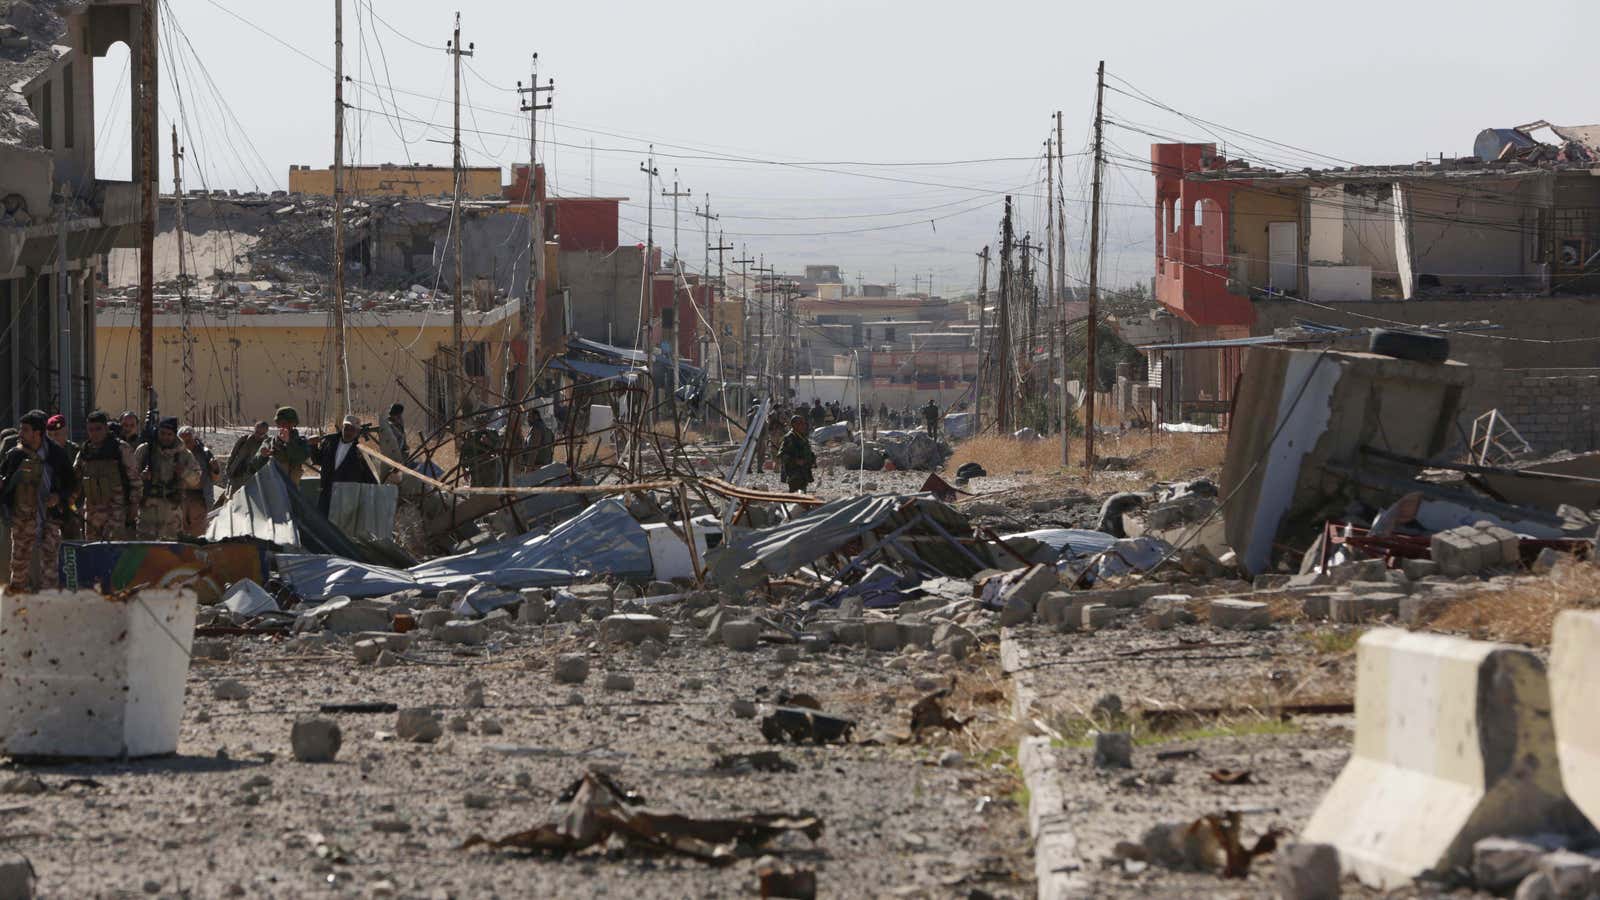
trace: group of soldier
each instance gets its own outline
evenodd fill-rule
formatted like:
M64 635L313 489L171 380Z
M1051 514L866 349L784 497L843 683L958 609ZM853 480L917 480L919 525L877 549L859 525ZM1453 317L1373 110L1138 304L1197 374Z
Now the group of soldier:
M810 429L832 422L849 420L842 407L835 403L825 404L817 398L808 408L803 402L787 419L789 427L778 441L777 458L780 478L792 493L802 491L812 483L816 457L809 438ZM928 434L937 438L940 409L932 398L920 410ZM910 423L912 411L907 407L903 415L888 409L887 405L879 405L879 423ZM784 410L774 411L768 433L777 434L779 425L784 421Z
M10 527L10 590L19 591L59 587L58 562L62 539L169 541L202 536L215 497L212 490L225 477L212 453L190 426L183 426L172 416L141 424L141 418L129 410L113 421L104 411L92 411L85 420L86 439L81 445L68 438L65 419L34 409L20 418L18 427L0 432L0 515ZM322 510L326 515L334 482L374 483L378 480L355 444L366 430L354 416L346 417L337 433L312 439L300 434L298 411L287 406L277 409L272 427L264 420L234 446L225 475L229 490L235 490L268 464L276 466L291 484L298 484L310 464L323 473ZM381 454L398 462L408 460L402 406L396 403L378 430Z

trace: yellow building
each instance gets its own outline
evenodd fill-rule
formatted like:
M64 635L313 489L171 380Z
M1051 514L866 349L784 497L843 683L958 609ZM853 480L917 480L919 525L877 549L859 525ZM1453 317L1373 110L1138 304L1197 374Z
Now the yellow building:
M211 426L269 420L278 406L295 405L305 428L332 426L340 406L333 391L332 338L327 311L217 315L215 309L191 316L196 424ZM430 311L353 311L347 321L346 340L352 407L365 421L376 422L394 401L407 405L408 424L425 428L432 412L448 408L452 316L448 308ZM100 375L95 380L95 405L112 413L146 407L138 392L138 332L136 307L101 309L96 320L95 339ZM520 335L516 300L487 311L464 311L465 368L480 398L500 395L508 367L518 364L507 341ZM160 408L167 414L182 416L185 407L181 316L157 313L154 324L155 384Z
M401 196L424 197L454 196L453 168L440 166L383 164L345 167L346 191L353 198L364 196ZM289 192L331 197L333 193L333 174L331 168L313 169L308 166L291 166L289 174ZM502 197L501 171L499 167L468 167L463 170L462 196L469 198Z

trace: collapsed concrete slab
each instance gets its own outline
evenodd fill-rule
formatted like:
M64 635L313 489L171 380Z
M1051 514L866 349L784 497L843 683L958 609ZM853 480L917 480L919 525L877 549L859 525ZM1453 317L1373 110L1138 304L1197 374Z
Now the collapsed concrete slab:
M1600 822L1600 716L1596 716L1595 687L1600 684L1600 612L1568 610L1561 613L1555 622L1550 661L1550 688L1553 720L1561 775L1573 802L1593 822Z
M1563 789L1550 717L1550 692L1542 664L1533 653L1499 644L1386 629L1369 632L1358 644L1355 739L1352 757L1301 834L1301 840L1336 845L1344 867L1370 886L1386 890L1406 885L1418 876L1470 865L1474 843L1482 837L1556 831L1578 827L1583 820Z
M1408 481L1416 467L1390 459L1364 456L1363 446L1382 446L1388 453L1414 458L1432 458L1453 436L1453 425L1470 369L1461 363L1432 364L1365 353L1262 347L1249 350L1235 408L1221 482L1227 539L1248 574L1270 571L1274 545L1304 546L1329 515L1343 510L1353 494L1381 507L1391 498L1383 493L1363 495L1362 482L1337 475L1329 466L1353 466Z

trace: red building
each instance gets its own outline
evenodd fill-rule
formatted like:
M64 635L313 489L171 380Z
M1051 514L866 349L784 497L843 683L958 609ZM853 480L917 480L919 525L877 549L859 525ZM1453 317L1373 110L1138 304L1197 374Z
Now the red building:
M610 197L547 197L544 170L541 165L538 178L539 194L544 210L544 232L547 238L558 242L560 250L608 253L619 247L619 203L628 198ZM505 198L515 204L527 203L527 165L513 166L513 181L503 189Z

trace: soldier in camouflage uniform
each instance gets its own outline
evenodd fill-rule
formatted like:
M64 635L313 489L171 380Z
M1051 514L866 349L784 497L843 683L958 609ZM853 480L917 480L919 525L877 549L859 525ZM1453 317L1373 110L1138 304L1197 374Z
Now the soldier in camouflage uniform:
M802 492L812 481L816 458L808 437L809 425L805 415L796 414L791 417L791 429L783 436L778 455L782 479L791 492Z
M460 466L468 473L472 486L500 486L500 435L481 418L478 425L461 438L459 456Z
M77 454L75 472L82 491L86 541L124 540L132 537L138 512L142 504L143 483L134 459L134 448L111 432L108 414L95 410L87 419L87 440Z
M261 468L269 460L279 467L292 484L297 486L303 475L304 469L312 454L312 447L305 437L298 433L298 414L295 408L286 406L278 409L275 416L276 434L267 439L260 447L256 469Z
M143 501L137 524L138 537L142 540L175 540L180 534L181 514L180 506L184 491L198 489L201 482L201 472L194 458L178 439L178 423L176 418L169 417L160 420L154 441L139 446L135 453L135 462L144 485Z
M19 444L10 449L0 463L0 504L10 524L11 546L9 590L15 592L55 589L59 584L58 556L61 544L61 522L76 486L71 462L63 448L45 438L45 413L33 409L20 419ZM40 578L34 583L30 570L36 562Z

